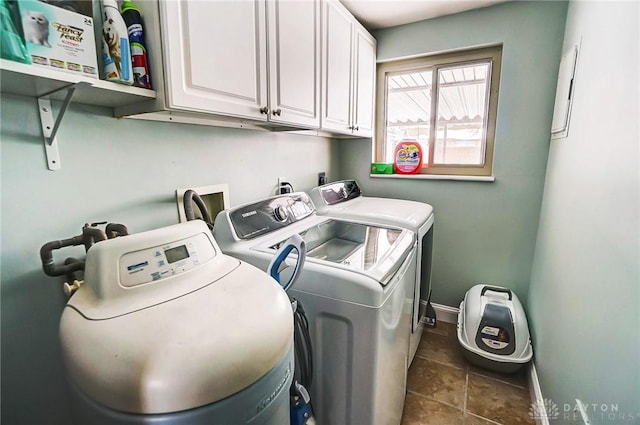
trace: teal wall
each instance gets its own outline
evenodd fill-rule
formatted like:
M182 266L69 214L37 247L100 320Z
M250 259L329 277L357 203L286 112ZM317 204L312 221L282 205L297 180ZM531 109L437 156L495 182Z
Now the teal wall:
M544 396L558 405L564 421L570 424L573 419L571 408L565 419L565 405L574 406L576 398L590 405L587 410L592 424L640 424L640 143L639 28L640 6L638 2L573 2L569 5L563 52L581 42L576 73L574 99L568 138L552 141L529 295L529 321L533 336L536 367Z
M308 190L317 184L317 172L324 171L334 180L337 175L334 142L326 138L259 131L114 119L109 109L74 105L67 112L58 135L62 165L62 170L47 171L35 99L2 94L1 103L1 293L2 425L44 425L69 423L68 409L58 348L58 322L65 301L60 280L45 276L41 269L38 250L45 242L78 235L84 223L104 220L127 225L131 232L138 232L179 222L174 190L179 188L229 183L230 203L234 205L272 195L278 175L287 177L298 190ZM62 251L55 254L57 261L72 255L83 255L83 249Z
M35 99L5 95L0 100L1 217L1 423L11 425L68 424L68 405L58 349L58 321L65 302L60 281L43 275L37 252L44 242L78 234L83 223L103 220L125 223L133 233L178 222L174 189L228 182L232 206L272 194L277 176L287 176L298 190L314 187L317 171L326 171L330 180L356 177L368 195L411 199L431 203L436 211L433 289L435 302L456 307L469 287L481 281L511 286L526 304L534 340L537 368L544 396L561 405L580 397L583 402L617 404L620 413L640 412L640 292L640 230L638 140L638 3L630 2L608 8L608 3L584 2L568 3L516 1L376 32L379 60L498 43L504 45L493 183L369 178L370 139L332 141L321 137L130 120L114 120L109 109L72 105L59 131L62 171L47 171ZM566 21L565 47L578 37L583 37L571 131L568 139L548 142L558 66ZM635 41L634 50L620 39ZM80 250L55 256L82 255ZM640 423L621 419L609 423Z
M341 178L356 178L363 187L366 195L412 199L433 204L435 211L434 257L432 288L434 302L457 307L467 290L476 283L486 282L511 287L525 303L527 295L549 146L549 135L567 5L563 2L510 2L490 7L378 31L375 35L378 42L378 61L482 45L503 43L503 58L498 109L494 166L495 183L482 182L370 178L368 172L371 159L370 140L341 141L339 147Z

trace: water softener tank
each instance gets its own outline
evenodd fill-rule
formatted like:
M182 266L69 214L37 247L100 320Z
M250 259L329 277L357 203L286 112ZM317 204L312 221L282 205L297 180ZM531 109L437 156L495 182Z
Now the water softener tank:
M293 375L293 323L290 302L284 290L267 274L246 263L222 254L205 223L197 220L160 229L103 241L92 246L87 253L84 285L72 296L62 314L60 329L62 355L72 395L72 408L75 424L168 424L283 425L289 423L289 389Z

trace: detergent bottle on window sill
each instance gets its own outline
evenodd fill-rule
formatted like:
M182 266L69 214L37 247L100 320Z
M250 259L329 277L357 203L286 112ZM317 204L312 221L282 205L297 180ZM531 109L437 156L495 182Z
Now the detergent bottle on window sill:
M422 149L419 143L415 140L408 139L398 142L394 154L394 171L398 174L414 174L419 173L422 167L423 157Z

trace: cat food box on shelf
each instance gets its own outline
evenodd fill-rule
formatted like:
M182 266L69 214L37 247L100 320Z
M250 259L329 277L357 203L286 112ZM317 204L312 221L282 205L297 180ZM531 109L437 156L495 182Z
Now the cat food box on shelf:
M43 2L34 0L20 0L19 5L26 47L34 66L42 66L93 78L98 78L97 59L92 18L72 11Z

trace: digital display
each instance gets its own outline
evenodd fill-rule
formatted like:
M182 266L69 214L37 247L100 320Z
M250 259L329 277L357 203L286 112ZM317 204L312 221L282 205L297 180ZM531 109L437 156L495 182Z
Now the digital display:
M167 259L168 263L174 263L181 260L188 258L189 254L187 249L185 245L182 245L177 247L168 249L164 251Z

